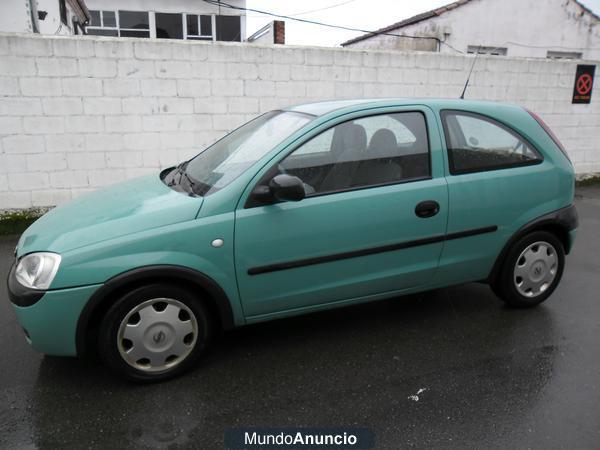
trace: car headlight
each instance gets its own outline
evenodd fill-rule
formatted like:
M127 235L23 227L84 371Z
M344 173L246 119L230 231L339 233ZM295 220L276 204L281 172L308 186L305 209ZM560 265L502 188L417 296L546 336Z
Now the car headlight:
M58 270L61 259L61 255L55 253L39 252L28 254L21 258L17 265L15 272L16 278L23 286L34 289L45 290L49 288Z

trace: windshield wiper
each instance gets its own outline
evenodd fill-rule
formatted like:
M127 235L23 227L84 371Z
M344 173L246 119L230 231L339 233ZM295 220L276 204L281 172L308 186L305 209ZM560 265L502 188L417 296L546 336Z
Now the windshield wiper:
M185 167L188 161L181 163L172 169L168 176L171 176L171 180L167 183L167 186L171 187L180 184L182 171ZM176 178L175 178L177 174L181 174L178 180L176 182Z
M187 182L191 194L199 195L195 188L196 188L197 184L192 178L186 171L186 168L189 162L190 161L186 161L177 166L176 170L179 172L180 176L178 182L181 186L181 181L184 177Z

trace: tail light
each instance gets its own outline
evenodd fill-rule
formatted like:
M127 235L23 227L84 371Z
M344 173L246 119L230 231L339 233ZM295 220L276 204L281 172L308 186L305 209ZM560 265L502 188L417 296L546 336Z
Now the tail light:
M565 149L563 145L555 134L539 115L529 110L526 110L538 123L544 130L552 140L558 147L567 159L573 164Z

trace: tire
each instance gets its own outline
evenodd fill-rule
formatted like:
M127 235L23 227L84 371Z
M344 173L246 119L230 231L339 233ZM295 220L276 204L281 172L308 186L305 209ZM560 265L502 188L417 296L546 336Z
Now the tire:
M554 234L546 231L535 231L519 239L510 249L504 261L498 277L491 286L494 293L510 306L517 307L533 307L545 301L553 292L560 281L564 269L565 255L562 243Z
M148 382L165 380L181 374L195 365L208 346L212 333L212 328L209 314L204 304L188 291L180 287L163 284L154 284L136 288L119 298L103 317L99 328L98 347L100 357L111 369L121 376L130 380Z

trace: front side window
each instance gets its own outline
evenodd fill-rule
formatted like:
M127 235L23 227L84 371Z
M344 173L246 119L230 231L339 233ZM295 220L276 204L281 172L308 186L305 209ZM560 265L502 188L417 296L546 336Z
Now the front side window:
M288 111L271 111L243 125L200 153L186 164L185 171L194 184L194 192L199 195L205 195L218 190L227 185L269 152L278 144L313 119L312 115Z
M305 188L308 196L421 179L430 177L430 167L429 148L425 118L421 112L403 112L365 117L345 122L328 129L302 145L284 159L279 166L279 171L299 177L305 184Z
M507 127L487 117L472 113L457 111L443 111L442 116L451 174L459 174L500 169L539 163L542 159L541 155L523 138Z

